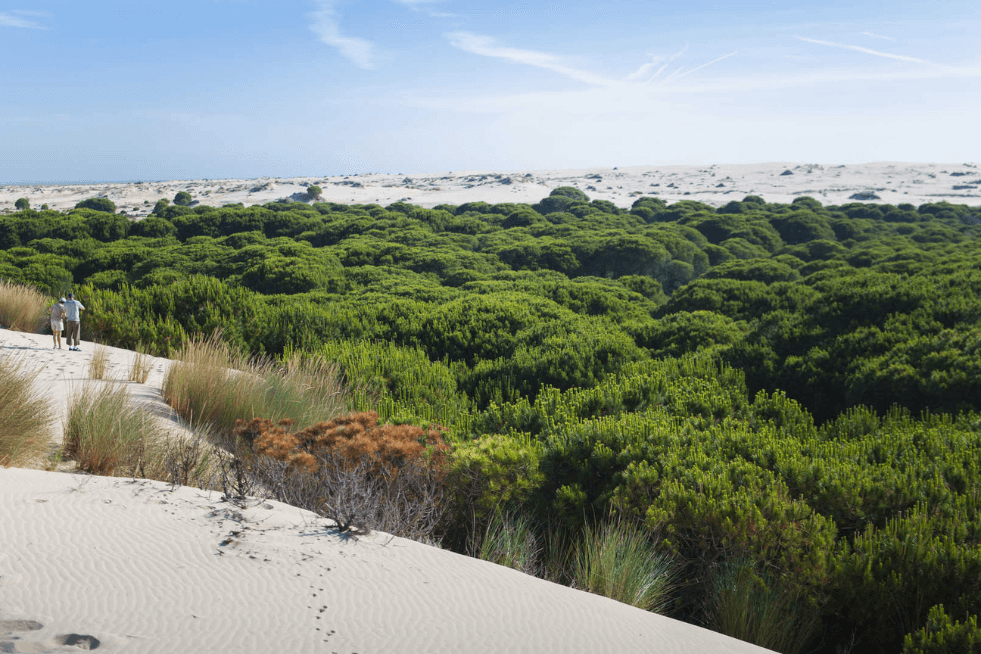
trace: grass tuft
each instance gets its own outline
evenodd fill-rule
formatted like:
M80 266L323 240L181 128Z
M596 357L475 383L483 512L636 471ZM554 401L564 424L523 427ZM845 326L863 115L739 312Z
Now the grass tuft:
M786 654L798 654L803 651L820 622L817 612L796 593L788 589L780 579L758 574L750 561L732 561L722 565L716 572L713 581L714 618L712 626L718 631L729 636Z
M0 326L13 330L32 333L38 333L44 324L46 311L49 305L49 299L35 288L27 285L19 284L0 278Z
M331 419L345 409L345 397L336 367L320 358L295 360L283 366L265 358L249 358L235 352L216 335L206 339L196 339L185 344L174 363L168 368L163 385L164 399L187 421L208 429L225 438L232 436L237 421L263 417L277 422L287 419L300 428Z
M95 345L89 367L89 374L90 378L98 380L103 380L107 378L108 366L109 359L107 347L100 344Z
M137 382L142 384L146 382L152 369L153 363L151 358L140 347L134 354L129 376L129 381Z
M576 586L584 590L650 611L663 613L671 603L674 586L674 566L668 556L657 552L654 544L632 525L621 522L611 522L598 527L587 526L577 547L573 563L573 575Z
M542 552L530 519L525 516L501 512L497 512L491 519L484 533L479 547L475 553L478 558L512 568L534 576L541 575L542 569L539 559Z
M33 385L38 371L25 371L23 361L14 361L9 357L0 357L0 465L5 466L23 465L44 453L47 448L49 437L48 429L53 419L51 408L47 400Z
M163 426L149 413L133 404L125 387L114 384L86 384L79 389L73 389L69 399L68 413L65 422L63 452L67 458L76 460L78 469L100 475L122 474L128 476L159 479L165 477L161 469L167 433Z

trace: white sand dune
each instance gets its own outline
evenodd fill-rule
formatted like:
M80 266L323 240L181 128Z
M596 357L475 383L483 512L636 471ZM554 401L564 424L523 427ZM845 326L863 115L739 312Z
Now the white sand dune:
M107 652L159 653L234 652L261 653L339 652L352 653L631 652L713 654L768 651L739 641L595 595L557 585L493 564L378 532L355 539L337 534L326 521L312 513L274 501L252 500L243 507L223 501L220 493L150 481L0 467L0 652L66 652L90 649ZM50 337L0 330L0 357L17 357L41 370L36 382L63 405L72 384L105 383L86 379L92 346L83 342L83 352L51 349ZM130 383L135 402L161 403L158 390L166 361L154 360L154 372L146 385ZM133 353L110 347L110 371L125 378Z
M91 341L82 341L80 352L69 351L63 338L61 350L53 348L52 336L0 329L0 355L23 361L27 370L37 371L35 383L49 400L54 411L54 420L51 425L51 446L59 449L63 441L62 424L67 412L68 401L73 389L86 384L119 384L125 387L136 402L167 423L172 429L180 429L169 406L163 401L160 390L168 360L149 356L152 365L146 384L128 381L135 352L104 345L108 358L106 377L104 381L91 379L89 369L95 347ZM82 338L85 338L84 311L82 321Z
M367 174L346 176L174 181L61 185L0 186L0 210L13 210L16 199L27 198L32 208L69 209L85 198L105 197L115 202L118 210L134 217L146 216L159 198L172 200L179 191L188 191L195 202L211 206L239 203L249 206L284 199L302 200L308 186L316 184L323 189L323 201L383 205L403 201L423 207L481 201L492 203L536 203L558 186L572 186L584 191L592 200L606 200L627 208L640 196L653 195L670 203L680 200L697 200L716 207L755 194L770 202L788 203L805 194L827 205L861 201L917 205L940 201L976 206L981 205L981 170L973 163L950 164L882 162L843 166L778 162L747 165L653 166L540 171Z

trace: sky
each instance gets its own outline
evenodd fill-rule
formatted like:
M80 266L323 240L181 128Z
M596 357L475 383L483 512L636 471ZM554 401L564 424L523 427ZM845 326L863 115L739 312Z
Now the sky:
M0 184L314 176L371 173L552 170L569 168L781 162L851 164L880 161L959 163L981 160L981 5L975 0L823 0L710 2L517 0L193 0L142 1L0 0Z

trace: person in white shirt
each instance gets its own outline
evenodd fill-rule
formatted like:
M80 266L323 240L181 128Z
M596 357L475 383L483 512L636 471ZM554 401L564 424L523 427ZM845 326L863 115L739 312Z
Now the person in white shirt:
M50 322L53 338L53 344L54 348L61 349L61 336L64 329L64 320L66 313L64 306L66 300L63 296L51 309Z
M70 351L81 351L79 347L80 325L80 312L85 308L81 303L74 299L73 293L67 295L68 299L65 304L65 319L67 331L67 341Z

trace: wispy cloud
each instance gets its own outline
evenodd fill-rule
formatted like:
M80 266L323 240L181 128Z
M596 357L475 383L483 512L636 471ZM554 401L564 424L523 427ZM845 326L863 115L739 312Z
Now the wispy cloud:
M461 31L445 34L452 46L473 54L502 59L548 70L584 83L600 86L608 86L616 82L604 77L572 67L565 63L563 59L554 55L537 51L509 47L499 44L494 38Z
M705 78L693 77L680 84L675 84L679 77L675 75L669 84L623 83L611 88L591 87L570 90L454 96L406 96L406 106L473 114L506 115L518 111L545 113L554 110L555 115L576 113L602 115L613 112L623 113L629 108L672 107L672 97L699 94L725 94L730 98L737 94L807 89L810 94L816 89L838 87L845 83L879 82L902 83L943 80L981 81L981 67L957 67L924 66L889 70L846 68L817 70L805 73L781 74L744 74Z
M47 12L43 12L24 10L15 10L6 12L0 12L0 27L8 27L34 29L47 29L46 27L34 19L39 18L45 18L51 16Z
M443 4L446 0L391 0L416 12L423 12L433 18L455 18L457 14L435 10L431 7Z
M855 45L844 44L798 36L796 38L802 41L824 46L855 51L874 56L914 63L927 64L931 62L919 58L883 52Z
M877 34L865 31L861 32L860 31L860 35L878 39L886 40L893 42L897 40L891 37Z
M442 3L445 0L392 0L393 2L410 8L416 10L423 10L431 6Z
M342 34L339 25L337 13L335 9L333 0L316 0L314 4L318 8L310 14L312 21L309 27L318 37L324 43L337 49L341 55L348 59L361 68L368 69L374 68L376 58L373 44L367 40Z
M738 50L725 55L689 70L680 69L663 80L662 84L685 77L714 64L724 60L737 54Z
M627 76L625 81L630 82L649 82L658 78L665 69L669 66L672 61L684 53L688 48L687 43L683 48L665 61L663 57L653 57L652 61L644 64L635 72Z
M659 85L685 77L737 54L735 51L690 69L679 67L661 80L661 75L671 66L672 62L686 52L688 45L667 58L656 56L622 79L614 79L589 72L570 65L562 58L552 54L538 51L503 46L491 37L465 32L454 32L446 35L451 45L470 53L501 59L548 70L595 87L643 86L659 80Z

